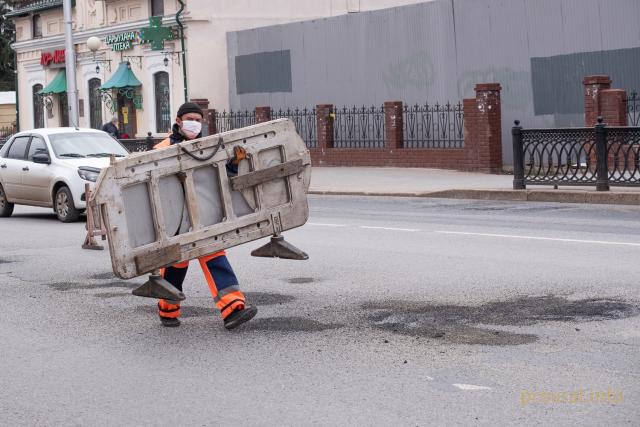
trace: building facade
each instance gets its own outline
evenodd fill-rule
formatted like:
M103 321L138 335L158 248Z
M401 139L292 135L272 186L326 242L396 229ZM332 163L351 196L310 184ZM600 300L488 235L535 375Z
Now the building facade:
M119 119L121 135L140 138L147 135L162 136L168 132L178 107L186 99L199 99L204 105L221 110L229 108L229 56L227 48L227 32L271 25L327 17L420 2L413 0L321 0L310 2L287 0L268 2L260 0L189 0L75 0L73 10L73 25L80 126L99 128L116 114ZM17 55L19 118L21 130L42 127L65 126L69 125L65 65L64 30L62 0L19 0L9 15L16 25L16 40L13 47ZM100 38L100 45L92 51L86 43L92 37ZM158 21L150 22L150 17L158 17Z

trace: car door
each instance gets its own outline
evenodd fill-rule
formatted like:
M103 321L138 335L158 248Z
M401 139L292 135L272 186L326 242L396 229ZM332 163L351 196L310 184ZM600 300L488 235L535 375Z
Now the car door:
M26 166L26 156L30 135L21 135L15 137L11 142L11 144L5 153L5 157L0 158L0 169L2 182L6 196L10 201L19 200L23 200L22 193L22 177L25 171L23 170Z
M41 153L48 154L51 159L51 155L44 140L41 136L33 134L31 139L27 153L27 159L26 170L23 169L24 173L22 177L22 189L25 199L30 201L34 204L42 204L49 205L53 202L49 190L51 181L54 177L53 168L52 164L40 164L33 162L33 155Z

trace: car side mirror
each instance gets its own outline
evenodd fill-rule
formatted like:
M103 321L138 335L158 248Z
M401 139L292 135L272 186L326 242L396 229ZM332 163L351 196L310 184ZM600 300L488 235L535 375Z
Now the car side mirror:
M49 155L46 153L37 153L33 155L32 159L34 163L43 164L50 164L51 162Z

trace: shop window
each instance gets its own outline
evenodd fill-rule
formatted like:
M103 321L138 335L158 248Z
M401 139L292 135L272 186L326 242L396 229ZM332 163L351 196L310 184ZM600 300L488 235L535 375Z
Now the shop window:
M40 15L33 15L32 22L33 34L33 38L41 38L42 36L42 21Z
M151 16L163 16L164 14L164 0L151 0Z
M32 87L32 95L34 126L34 128L44 128L44 107L42 98L37 93L43 89L43 85L37 84Z
M98 78L93 78L88 81L89 87L89 97L90 119L90 127L96 129L102 129L102 112L101 95L99 91L101 84L101 80Z
M169 75L167 72L162 71L154 74L155 109L156 113L156 132L161 133L165 133L170 132L171 125L170 98Z

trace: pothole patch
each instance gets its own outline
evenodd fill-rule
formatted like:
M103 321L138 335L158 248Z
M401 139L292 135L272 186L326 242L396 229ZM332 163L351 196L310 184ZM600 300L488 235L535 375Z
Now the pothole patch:
M46 283L42 284L52 288L59 291L80 290L103 289L119 288L132 289L139 285L138 284L121 281L112 281L104 283L96 284L86 283L72 282L62 282Z
M247 292L245 294L247 302L259 306L276 305L288 303L294 301L295 297L288 295L276 293L258 292Z
M638 305L614 299L594 299L571 300L555 296L528 296L510 300L491 302L477 306L422 304L424 303L395 301L387 302L375 302L364 304L363 309L374 311L369 317L375 327L400 334L437 339L458 344L508 345L526 344L537 340L537 335L509 332L490 328L483 325L512 326L528 326L547 321L580 322L626 318L640 314L640 309Z
M113 272L103 272L105 273L100 273L89 276L90 279L99 280L103 280L114 279L116 278Z
M342 326L337 324L326 324L308 318L300 317L273 317L269 318L260 318L254 319L243 327L247 330L263 331L282 332L318 332L338 328Z
M313 283L317 281L317 279L310 277L295 277L293 278L287 279L287 282L291 284L304 284Z

